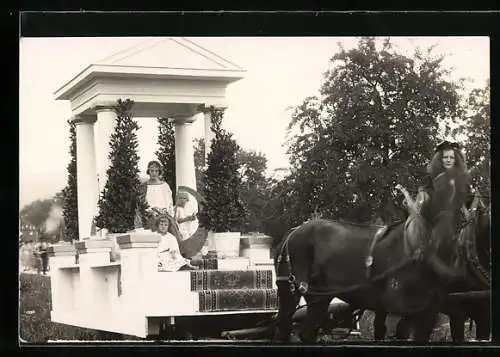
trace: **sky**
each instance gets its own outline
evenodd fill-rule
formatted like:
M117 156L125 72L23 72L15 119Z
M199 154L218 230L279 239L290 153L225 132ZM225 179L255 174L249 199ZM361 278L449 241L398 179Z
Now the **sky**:
M330 59L338 50L339 41L346 50L356 45L358 39L345 37L253 37L192 37L193 41L247 70L244 78L228 86L226 93L228 108L225 113L223 127L234 133L234 137L244 149L259 151L267 156L269 171L288 166L285 143L287 126L291 117L290 106L299 105L306 96L317 95ZM143 40L145 38L20 38L20 106L19 110L20 176L20 208L36 199L49 198L66 186L67 176L66 168L69 162L69 130L66 120L72 116L69 101L56 101L53 93L75 75L90 64ZM442 65L452 70L452 79L467 78L467 89L483 87L489 78L489 39L485 37L392 37L391 41L402 53L411 54L415 46L426 48L435 44L434 53L447 55ZM155 118L139 118L138 122L141 128L138 132L141 176L145 176L146 163L153 158L158 145L150 137L157 137L157 123ZM194 122L193 137L203 137L203 121Z

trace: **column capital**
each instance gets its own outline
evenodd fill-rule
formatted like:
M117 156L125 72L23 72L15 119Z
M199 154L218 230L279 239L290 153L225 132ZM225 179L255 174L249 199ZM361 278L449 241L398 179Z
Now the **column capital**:
M93 108L97 114L98 112L113 111L114 113L114 107L110 105L98 105Z
M216 109L218 109L224 111L227 109L227 106L223 105L219 105L213 106L215 105L200 104L197 109L198 111L204 114L206 114L210 113L211 108L213 107Z
M172 117L173 120L175 124L186 124L193 123L196 119L196 114L194 115L189 115L185 114L187 115L176 115Z
M73 124L93 124L97 119L97 117L96 116L88 115L75 115L70 119Z

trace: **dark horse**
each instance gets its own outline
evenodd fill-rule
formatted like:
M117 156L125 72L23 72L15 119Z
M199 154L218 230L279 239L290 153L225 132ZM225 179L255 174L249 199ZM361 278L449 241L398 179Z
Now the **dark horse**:
M471 291L490 292L490 276L489 272L490 264L491 212L484 207L476 211L475 206L470 218L461 233L460 256L464 261L466 272L464 278L449 286L449 293L465 293L461 296L453 294L446 299L439 311L449 316L451 336L454 342L464 342L465 319L470 318L476 322L476 340L488 340L490 336L490 299L489 294L475 298L466 298ZM387 313L377 310L374 322L374 339L384 339L386 330L385 322ZM396 339L408 339L408 325L406 319L402 318L397 325Z
M312 220L291 231L282 242L275 258L275 263L279 300L279 310L276 323L276 340L281 341L289 341L291 332L291 319L300 298L303 295L308 306L307 315L298 335L303 342L312 343L316 341L318 326L326 316L326 311L331 300L336 297L346 302L354 309L366 309L385 312L406 317L412 329L414 339L418 341L428 341L436 321L439 309L446 296L442 277L434 267L447 267L442 258L446 259L452 249L451 243L444 240L428 239L433 229L423 217L413 215L405 222L395 224L387 228L386 232L381 233L381 226L361 225L345 222L325 220Z

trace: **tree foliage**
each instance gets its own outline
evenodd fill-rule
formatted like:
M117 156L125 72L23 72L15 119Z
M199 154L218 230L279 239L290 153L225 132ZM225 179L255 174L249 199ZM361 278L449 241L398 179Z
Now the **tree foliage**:
M194 159L195 169L196 183L197 191L203 195L204 178L205 170L205 142L203 138L196 139L193 147L194 151Z
M416 51L412 58L397 53L387 39L377 49L377 42L372 38L361 38L357 47L350 50L341 49L332 58L320 90L321 97L308 97L294 110L290 124L289 151L292 175L289 181L295 202L291 220L295 222L319 215L356 221L369 221L380 215L386 222L402 217L403 212L396 202L398 198L394 194L394 188L399 182L415 193L422 171L436 144L440 123L448 124L460 115L458 84L447 80L448 72L441 65L442 57L433 57L430 52Z
M467 114L463 123L455 130L454 134L460 134L466 137L465 143L468 165L472 170L472 175L473 184L481 193L487 203L491 194L491 186L490 167L491 163L490 146L490 130L491 126L490 99L490 87L489 82L484 88L474 89L467 98L466 107Z
M263 232L263 220L265 216L263 210L269 199L269 182L265 175L265 171L267 168L267 159L263 153L252 151L247 151L241 148L237 154L238 161L241 168L242 185L240 189L241 198L245 204L247 211L247 217L244 229L245 232Z
M70 241L79 239L78 214L77 180L77 159L76 155L77 151L76 144L76 132L75 123L68 121L70 132L70 161L67 167L68 176L67 179L67 184L62 193L63 197L62 202L64 222L64 239Z
M159 130L159 135L158 139L159 149L155 153L163 168L163 178L171 188L175 199L176 176L175 169L175 146L174 123L173 121L166 118L158 118Z
M264 215L263 208L267 203L269 194L268 185L269 181L264 174L267 167L267 160L264 154L259 152L245 150L240 147L236 153L236 157L239 167L239 172L241 180L240 193L240 197L247 213L245 222L241 228L243 232L262 232ZM205 148L204 139L196 139L194 147L194 155L197 186L199 192L203 195L205 168Z
M139 128L138 124L132 117L130 111L134 102L128 99L124 101L120 99L114 109L117 115L117 118L115 130L110 139L110 144L111 150L109 156L111 163L107 173L108 179L102 194L99 200L99 213L95 220L97 228L105 228L111 233L121 233L126 232L134 228L134 221L136 205L143 203L135 198L140 184L138 164L139 158L137 153L138 141L136 132ZM146 208L141 206L139 211L143 211Z
M210 151L207 158L207 166L204 177L203 184L203 193L207 202L204 209L200 214L200 223L205 227L215 232L240 231L246 215L244 205L240 197L241 178L239 173L240 165L237 158L239 147L235 140L232 138L232 134L226 131L221 127L222 123L223 111L215 108L211 107L212 121L212 129L215 134L215 138L212 142Z
M26 224L34 226L39 230L44 230L44 226L45 222L49 216L50 210L53 203L52 199L46 199L40 200L40 199L30 203L22 208L20 212L20 216L22 224Z
M296 197L294 177L290 175L279 181L272 179L268 179L268 200L262 211L262 226L263 232L274 238L274 244L278 243L284 236L287 231L292 227L299 225L303 220L297 213L300 207L300 203Z

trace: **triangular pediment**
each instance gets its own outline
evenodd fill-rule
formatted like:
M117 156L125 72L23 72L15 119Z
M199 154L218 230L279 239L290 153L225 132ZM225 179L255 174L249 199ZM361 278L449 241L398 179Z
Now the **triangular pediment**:
M165 68L182 69L209 70L219 70L242 71L243 69L212 52L185 38L150 38L116 53L97 62L95 64L99 65L137 67Z

